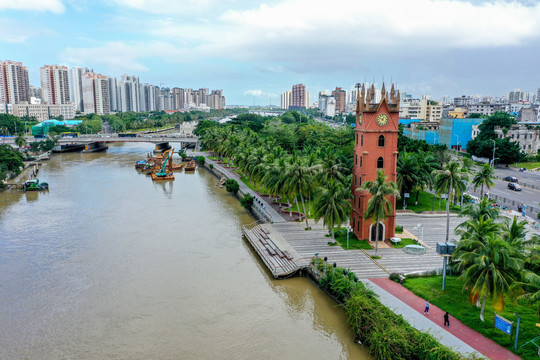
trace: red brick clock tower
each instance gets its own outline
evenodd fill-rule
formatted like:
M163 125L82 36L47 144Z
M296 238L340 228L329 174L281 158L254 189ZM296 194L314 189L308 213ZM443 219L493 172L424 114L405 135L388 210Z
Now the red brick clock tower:
M359 239L375 240L376 228L371 219L364 220L363 215L366 209L370 194L364 191L360 192L354 191L366 181L375 181L377 174L377 170L384 170L387 180L396 182L397 174L397 152L400 93L395 91L393 84L389 95L385 90L384 83L381 90L381 100L377 104L375 89L373 85L366 91L364 85L357 84L357 96L353 182L353 202L351 218L351 227ZM395 217L396 201L395 197L390 197L394 212L388 215L386 221L379 223L379 241L395 236Z

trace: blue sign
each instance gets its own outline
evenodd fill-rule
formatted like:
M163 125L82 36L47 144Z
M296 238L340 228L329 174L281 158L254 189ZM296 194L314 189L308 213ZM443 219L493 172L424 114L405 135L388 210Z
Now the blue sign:
M494 327L504 332L508 335L511 335L512 331L512 325L514 323L496 314L495 315Z

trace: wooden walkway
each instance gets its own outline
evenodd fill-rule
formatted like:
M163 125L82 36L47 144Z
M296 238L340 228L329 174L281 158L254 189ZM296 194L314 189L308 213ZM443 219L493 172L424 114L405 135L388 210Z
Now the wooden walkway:
M247 226L242 226L242 230L247 239L271 272L274 278L285 278L293 275L300 270L308 266L310 259L304 259L282 238L280 234L273 229L271 225L267 224L259 224L255 223Z
M325 236L328 231L318 224L311 224L312 230L305 231L303 224L287 222L274 224L270 225L296 250L301 257L312 259L317 251L320 258L327 257L330 265L336 262L338 267L348 268L356 274L360 279L381 278L388 277L389 273L384 270L373 261L366 253L361 250L345 250L338 246L329 246L327 242L331 239Z

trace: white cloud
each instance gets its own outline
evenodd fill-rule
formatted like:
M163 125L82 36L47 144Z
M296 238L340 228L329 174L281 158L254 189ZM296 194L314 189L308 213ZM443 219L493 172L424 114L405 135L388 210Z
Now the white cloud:
M54 13L64 13L65 7L61 0L0 0L0 10L19 10L42 11L50 11Z
M267 93L264 92L260 89L254 89L252 90L248 90L243 93L245 95L259 97L276 97L279 95L275 94Z
M84 48L75 48L67 47L60 55L60 59L64 62L72 66L90 64L106 65L108 71L123 72L131 72L146 71L150 70L140 61L143 59L157 57L170 60L181 59L184 54L169 43L156 41L127 43L112 41L98 47Z
M183 14L197 12L205 12L221 2L217 0L184 0L180 1L176 0L114 0L114 2L121 6L148 13L161 14Z

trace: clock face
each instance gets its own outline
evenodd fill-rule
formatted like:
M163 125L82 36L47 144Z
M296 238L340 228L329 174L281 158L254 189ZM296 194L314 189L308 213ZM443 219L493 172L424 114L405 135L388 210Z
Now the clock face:
M358 117L358 124L360 125L362 124L363 116L361 112Z
M380 126L384 126L388 123L389 119L388 115L384 114L379 114L381 115L378 115L376 120L378 125Z

